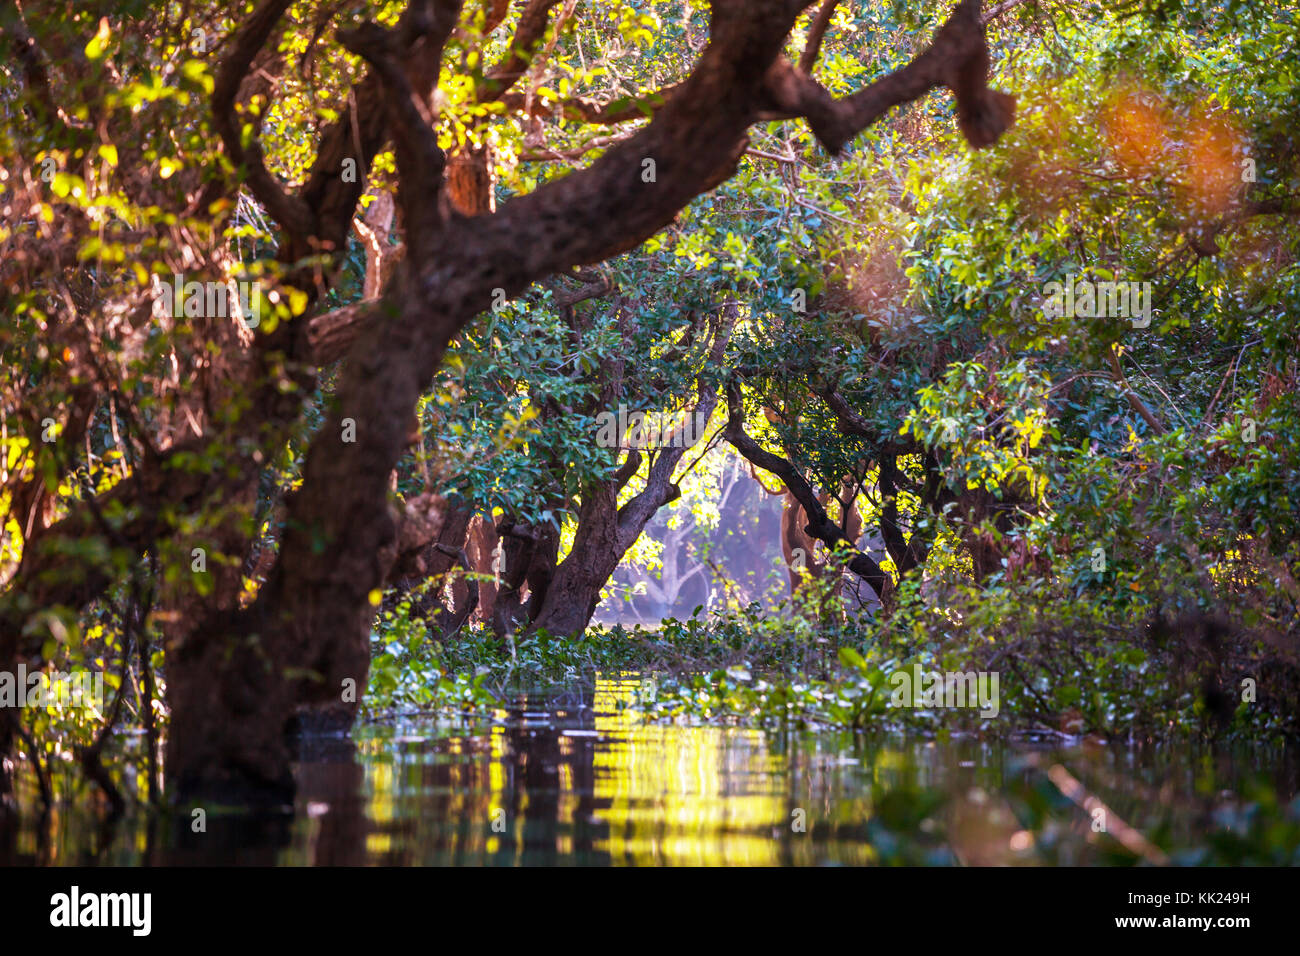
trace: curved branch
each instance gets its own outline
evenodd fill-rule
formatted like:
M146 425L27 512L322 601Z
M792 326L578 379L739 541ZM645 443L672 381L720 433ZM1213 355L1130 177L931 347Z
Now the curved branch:
M912 62L838 101L814 79L782 57L772 64L764 80L772 112L763 117L772 119L804 117L822 145L833 154L894 106L913 101L939 86L948 86L956 96L959 127L970 144L977 148L992 145L1014 120L1015 98L990 89L987 84L989 60L980 0L963 0L935 37L930 46Z
M822 43L839 0L823 0L822 5L818 10L810 27L807 42L800 58L799 69L806 74L811 74L819 55Z
M219 67L211 98L214 125L233 164L245 167L248 186L275 221L292 235L302 238L313 231L315 218L310 207L300 199L287 193L266 167L260 142L254 135L244 144L240 125L235 110L235 101L241 84L249 74L253 60L266 44L292 0L266 0L249 19Z
M339 41L350 51L366 59L389 92L387 106L394 135L399 140L399 147L408 151L413 162L403 173L411 178L410 189L417 192L426 187L430 178L440 179L446 164L445 154L438 145L434 125L434 117L401 68L395 33L368 21L355 30L338 32ZM446 36L450 31L450 24L443 22L442 41L435 40L439 55Z
M502 62L487 72L477 92L478 102L483 103L496 100L524 76L532 62L533 56L545 34L551 9L561 0L529 0L521 15L509 52Z
M483 29L484 36L492 33L503 23L509 12L510 0L483 0L482 4L484 8L485 22Z
M804 532L819 540L832 549L843 539L853 546L841 526L832 521L809 483L790 461L766 450L743 430L743 414L738 385L733 381L728 387L728 420L723 433L728 442L749 462L781 479L810 519ZM893 580L870 556L854 547L854 554L848 565L849 569L867 582L883 602L893 590Z
M767 487L758 475L756 466L751 462L747 462L749 471L751 477L760 487L765 493L771 496L783 497L789 494L788 489L782 484L775 490Z
M634 542L646 524L658 509L680 497L680 487L672 479L673 473L686 451L697 442L716 406L718 398L716 386L705 378L709 368L720 366L735 322L735 307L730 307L725 317L717 320L705 368L697 383L697 400L686 423L663 437L664 448L652 460L644 489L620 508L617 514L622 547L624 551Z
M868 423L858 415L834 387L828 386L818 392L834 414L841 434L848 436L874 440L880 437L876 431L870 427Z

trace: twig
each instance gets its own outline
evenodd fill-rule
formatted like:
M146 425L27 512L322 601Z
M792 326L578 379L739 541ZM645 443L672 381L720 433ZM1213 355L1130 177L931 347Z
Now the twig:
M5 713L10 722L13 729L22 741L32 763L37 779L44 808L47 813L52 809L53 799L52 789L48 774L31 733L25 728L12 709L5 708Z

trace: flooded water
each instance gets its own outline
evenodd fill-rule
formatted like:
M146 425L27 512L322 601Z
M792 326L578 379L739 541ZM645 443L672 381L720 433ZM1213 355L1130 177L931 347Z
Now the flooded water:
M231 863L298 865L613 865L1056 864L1224 862L1224 839L1247 846L1270 800L1284 808L1297 794L1296 764L1284 751L1259 748L1246 751L1050 743L963 738L942 740L811 732L646 724L618 706L631 695L632 680L602 680L547 704L527 698L489 722L458 724L413 717L359 727L348 739L314 741L297 767L298 801L292 812L257 816L209 807L202 833L187 816L132 813L106 829L81 798L43 824L29 815L19 836L17 862L54 864Z

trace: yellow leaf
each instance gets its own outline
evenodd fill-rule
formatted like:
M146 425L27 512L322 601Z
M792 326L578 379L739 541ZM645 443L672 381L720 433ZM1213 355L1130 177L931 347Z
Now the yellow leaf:
M118 153L116 147L110 143L99 146L98 153L111 167L116 168L118 164Z
M111 35L111 31L107 17L101 17L96 34L84 48L85 55L91 60L96 60L102 57Z

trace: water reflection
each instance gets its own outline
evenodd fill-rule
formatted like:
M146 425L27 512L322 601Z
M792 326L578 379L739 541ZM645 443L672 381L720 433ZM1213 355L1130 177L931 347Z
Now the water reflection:
M27 817L4 862L36 863L361 865L723 865L1132 863L1135 859L1113 836L1097 831L1091 807L1105 807L1111 835L1128 826L1177 849L1201 846L1247 788L1261 780L1284 803L1297 794L1295 763L1280 751L1201 751L1188 747L1147 750L1078 746L1065 750L995 741L874 739L842 733L768 732L746 728L649 725L619 707L635 685L630 679L604 679L547 704L524 696L496 719L468 726L413 718L359 728L351 737L309 741L297 768L298 802L278 815L208 808L205 829L196 833L190 814L129 814L108 832L85 800L60 807L45 823ZM1070 794L1059 783L1068 778L1084 789Z

